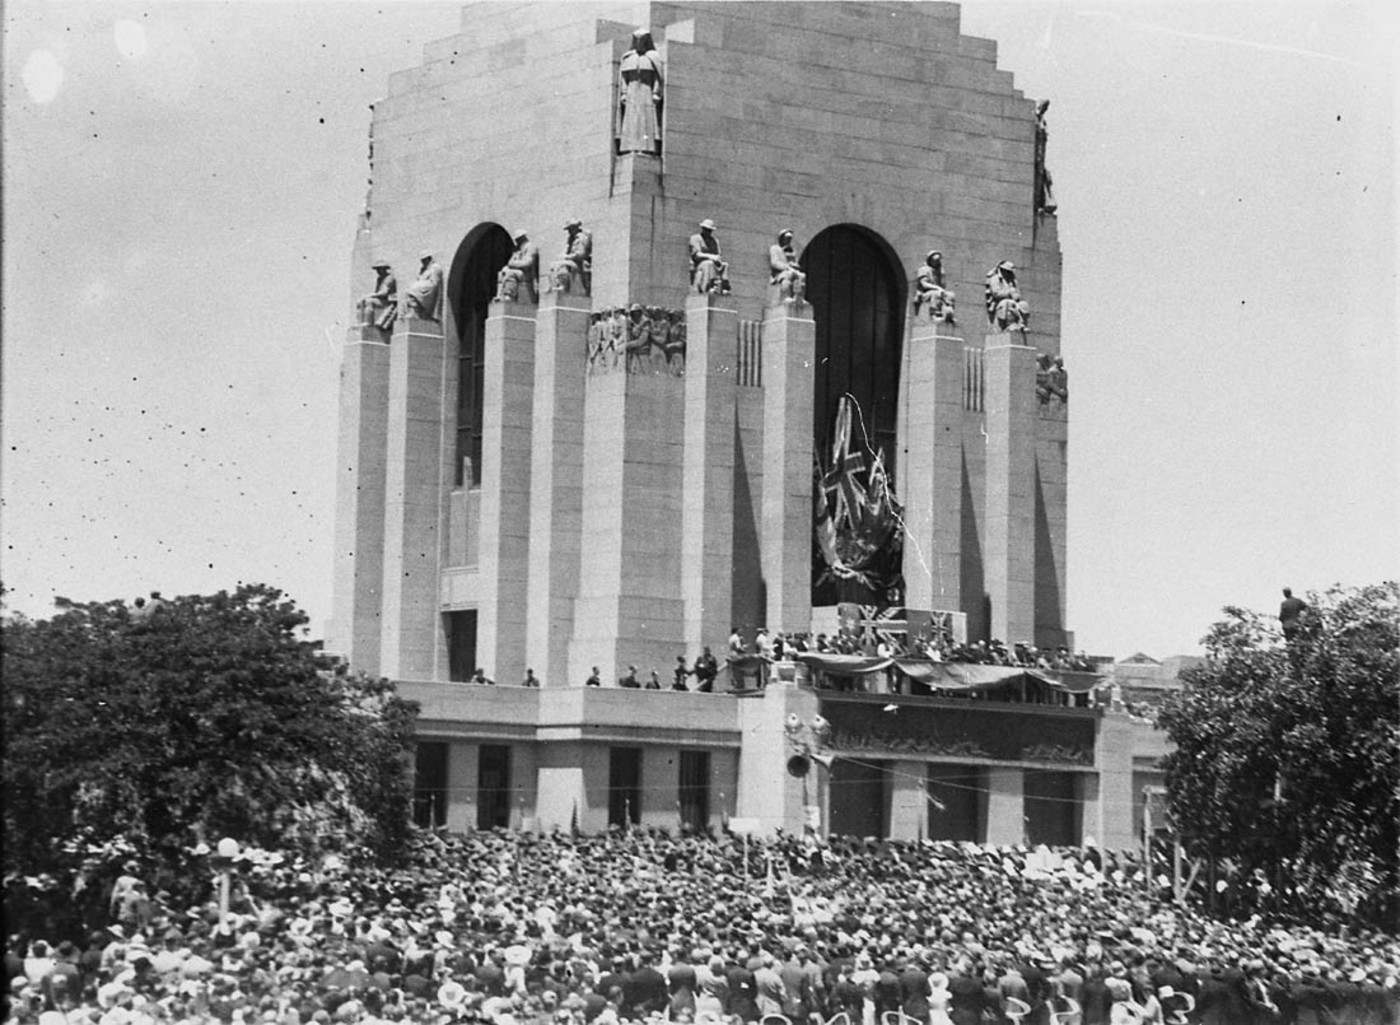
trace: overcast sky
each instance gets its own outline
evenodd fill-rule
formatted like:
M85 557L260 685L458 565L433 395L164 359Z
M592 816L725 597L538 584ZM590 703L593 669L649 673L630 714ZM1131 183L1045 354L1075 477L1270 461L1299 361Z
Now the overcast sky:
M1400 382L1397 371L1395 20L1382 4L1193 4L965 4L963 31L999 41L999 62L1028 96L1051 99L1049 165L1055 177L1064 265L1063 347L1071 383L1069 622L1086 650L1109 655L1189 653L1227 603L1274 611L1283 584L1299 590L1400 578ZM257 580L284 588L311 613L317 636L330 611L338 354L351 309L350 248L365 189L368 104L385 93L389 73L417 64L424 44L457 31L458 4L57 4L13 1L4 5L3 572L10 608L42 617L58 594L82 600L205 591Z

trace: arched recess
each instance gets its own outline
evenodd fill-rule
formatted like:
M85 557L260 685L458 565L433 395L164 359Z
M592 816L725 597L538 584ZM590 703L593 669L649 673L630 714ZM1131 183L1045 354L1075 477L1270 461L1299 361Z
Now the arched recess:
M861 413L852 426L852 450L883 452L885 468L898 491L897 429L907 284L900 262L892 248L880 235L858 224L831 225L818 233L804 249L800 263L807 276L806 297L813 307L816 330L816 357L813 418L814 444L824 463L829 461L840 396L851 393ZM821 582L825 565L814 544L812 600L814 605L830 605L842 600L882 605L889 597L884 588L876 591L850 580Z
M475 226L462 240L453 257L447 283L447 296L459 345L454 484L461 486L480 485L482 454L482 393L485 357L484 336L489 304L496 291L496 276L514 248L509 234L500 224L487 222ZM471 475L469 480L463 469L470 458Z

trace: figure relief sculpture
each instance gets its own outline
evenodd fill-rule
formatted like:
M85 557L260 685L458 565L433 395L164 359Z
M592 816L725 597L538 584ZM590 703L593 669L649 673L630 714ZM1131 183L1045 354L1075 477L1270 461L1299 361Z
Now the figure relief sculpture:
M670 322L669 340L666 352L667 363L679 377L684 375L687 349L687 327L684 310L670 310L668 314Z
M650 31L640 27L632 35L632 49L624 54L620 65L621 81L621 102L618 153L660 153L660 126L663 101L662 63L653 43Z
M634 303L630 307L626 324L626 372L630 374L637 373L645 361L645 369L649 371L653 368L653 362L650 355L652 323L642 305Z
M420 253L420 269L418 277L409 287L402 304L401 316L433 321L440 321L439 308L442 292L443 273L441 267L434 259L431 251L425 250Z
M928 253L924 265L920 267L915 280L914 313L916 318L922 315L929 322L955 324L954 314L955 297L953 292L945 287L941 252L935 250Z
M386 333L391 333L398 314L398 303L397 284L389 264L381 261L372 265L376 275L375 290L361 299L357 305L358 322L362 326L372 326Z
M792 230L783 230L778 236L776 243L770 247L770 284L777 285L779 300L784 303L798 305L805 303L805 291L806 275L801 269L795 256Z
M587 377L620 369L628 374L683 376L685 367L686 328L684 311L634 303L592 313L587 335Z
M603 322L605 312L591 312L587 335L587 352L586 373L591 376L600 365L605 346L607 327Z
M628 319L626 307L618 306L613 309L608 326L608 338L607 349L609 370L616 370L626 351L628 335Z
M1067 373L1064 368L1062 357L1041 353L1038 358L1038 365L1036 379L1036 391L1039 402L1044 405L1050 403L1053 398L1058 398L1061 403L1067 403Z
M571 219L565 224L566 244L563 254L550 268L552 287L555 292L570 294L574 291L574 281L578 282L579 294L586 296L591 295L591 270L592 234L583 229L581 220Z
M726 295L730 293L730 283L728 279L728 264L721 259L719 243L714 233L716 224L708 218L699 223L699 232L691 236L689 241L692 290L698 294L717 294Z
M538 301L537 282L539 271L539 247L530 242L527 232L517 231L512 237L515 247L508 261L498 274L498 287L493 302L511 302L522 301L534 303Z
M1036 212L1053 216L1057 209L1052 189L1052 178L1046 166L1046 154L1048 135L1046 113L1050 104L1050 100L1042 100L1036 106L1036 119L1034 159L1034 178L1035 186L1034 207Z
M1003 261L987 275L985 289L985 301L989 323L997 332L1026 331L1030 308L1021 297L1017 284L1014 264L1009 261Z

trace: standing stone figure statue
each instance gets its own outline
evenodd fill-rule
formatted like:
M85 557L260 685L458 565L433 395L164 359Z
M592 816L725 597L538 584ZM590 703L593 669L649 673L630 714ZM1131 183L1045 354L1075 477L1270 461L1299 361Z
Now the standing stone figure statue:
M624 54L620 65L621 81L621 111L619 135L619 153L657 154L660 150L660 126L662 102L662 62L656 52L649 29L639 28L632 35L632 49Z
M986 276L985 300L989 324L998 332L1025 331L1028 323L1029 309L1027 303L1021 299L1016 280L1014 264L1009 261L1003 261Z
M579 282L580 295L591 295L591 266L592 234L584 229L579 219L570 219L564 226L566 233L566 245L564 253L551 267L550 274L553 291L567 294L572 293L575 279Z
M430 250L425 250L420 253L420 269L418 277L409 287L402 305L401 316L435 321L439 321L439 307L442 291L443 273L440 265L436 263Z
M921 312L932 322L954 323L954 293L945 287L941 251L930 251L927 255L924 265L920 267L915 280L914 313L917 318Z
M1037 213L1052 215L1056 213L1057 208L1052 189L1052 178L1046 166L1046 153L1048 134L1046 113L1050 104L1050 100L1042 100L1036 106L1036 119L1034 159L1035 186L1034 208Z
M778 236L776 243L770 247L770 283L778 286L778 296L781 302L791 304L800 304L805 302L805 289L806 275L801 269L795 256L792 230L783 230Z
M523 300L533 303L538 301L536 285L539 268L539 257L538 246L530 242L527 232L517 231L512 237L516 247L507 262L498 274L498 287L494 302L521 301L521 286L526 290Z
M381 261L372 265L376 275L375 290L361 299L357 305L359 323L363 326L373 326L387 333L391 333L398 314L398 304L397 285L389 264Z
M729 294L728 264L721 259L719 243L714 234L715 226L713 220L707 218L699 223L700 232L691 236L689 241L692 289L699 294Z

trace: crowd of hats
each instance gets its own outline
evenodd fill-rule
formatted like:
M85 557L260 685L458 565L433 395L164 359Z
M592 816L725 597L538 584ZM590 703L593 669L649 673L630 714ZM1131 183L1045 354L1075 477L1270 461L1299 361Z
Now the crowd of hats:
M597 836L490 832L461 837L419 836L409 859L396 867L243 863L234 877L229 916L221 917L214 878L160 879L148 897L136 882L142 867L130 864L109 906L115 921L90 924L78 942L56 936L10 936L6 1021L30 1025L153 1025L164 1022L274 1023L487 1022L503 1025L721 1018L748 1022L772 1012L798 1022L847 1012L856 1023L899 1011L925 1022L950 1000L951 1022L981 1025L1027 1004L1035 1022L1078 1003L1085 1025L1110 1021L1116 1003L1181 1021L1192 997L1207 1022L1285 1021L1395 1022L1400 946L1393 937L1354 930L1348 938L1305 927L1214 920L1149 894L1138 861L1097 851L981 847L973 844L836 839L712 837L640 829Z

